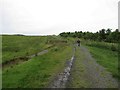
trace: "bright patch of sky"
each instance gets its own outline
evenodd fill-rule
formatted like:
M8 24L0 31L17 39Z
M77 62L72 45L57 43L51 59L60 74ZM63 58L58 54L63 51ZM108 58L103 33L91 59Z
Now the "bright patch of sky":
M0 22L0 28L4 34L23 34L42 35L47 35L58 34L62 32L66 32L83 31L87 31L94 32L98 31L103 28L108 29L106 28L110 28L114 30L118 28L118 1L120 0L1 0L0 3L2 4L0 7Z

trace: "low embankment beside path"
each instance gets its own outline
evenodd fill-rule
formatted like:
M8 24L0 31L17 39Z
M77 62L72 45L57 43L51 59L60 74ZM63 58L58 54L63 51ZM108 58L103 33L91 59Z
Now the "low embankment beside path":
M41 88L48 87L49 85L58 74L59 73L65 68L65 62L71 58L73 53L72 50L73 46L68 42L64 39L56 37L52 37L52 39L49 38L48 41L48 43L50 43L54 45L55 46L51 48L50 47L48 52L41 55L36 55L38 56L33 57L29 60L22 63L14 66L15 67L9 67L4 69L2 74L3 78L2 76L3 83L2 81L3 88ZM42 48L41 46L40 48ZM5 55L5 52L4 53Z

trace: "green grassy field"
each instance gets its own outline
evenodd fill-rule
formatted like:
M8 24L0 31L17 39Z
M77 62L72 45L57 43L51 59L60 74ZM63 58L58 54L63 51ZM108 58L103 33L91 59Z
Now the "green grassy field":
M61 40L62 41L64 40L55 36L17 36L13 35L15 36L11 35L13 36L7 35L3 35L2 38L2 62L5 63L5 62L15 58L27 56L25 55L31 55L41 51L52 46L58 42L58 44Z
M87 40L85 41L84 39L83 42L84 43L88 46L95 47L103 49L106 49L112 51L117 51L118 53L118 43L111 43L103 42L99 42Z
M45 87L49 86L49 85L57 74L64 68L65 64L65 62L71 58L72 54L72 46L70 44L60 40L63 40L57 37L53 39L48 38L50 39L49 42L56 45L52 48L50 48L49 52L43 55L35 57L28 61L26 61L18 65L16 65L12 68L10 67L3 70L3 88L7 88L12 87L16 88L20 87L35 88ZM45 38L46 40L46 37Z
M12 67L8 67L4 69L3 70L2 75L3 75L2 80L3 82L2 81L3 88L39 88L48 87L51 82L52 84L52 82L56 76L58 74L63 70L65 66L65 62L70 59L73 53L73 46L71 46L75 43L76 39L72 38L64 38L57 36L17 36L3 35L2 46L2 63L4 63L13 59L16 58L34 54L43 50L48 49L48 53L38 56L34 57L27 61L21 63ZM101 42L103 43L98 42L86 41L82 40L82 45L89 49L90 53L92 54L93 58L95 58L97 62L111 72L113 76L114 77L119 79L120 77L118 74L118 51L117 44L112 44ZM76 60L74 67L79 71L73 70L76 72L72 72L72 77L75 79L70 83L72 83L70 86L70 84L67 86L73 87L77 87L82 88L89 87L89 84L85 78L84 75L86 72L84 72L84 66L80 63L84 61L84 60L82 52L79 51L81 50L76 50L75 56ZM78 80L79 78L79 82Z
M25 36L3 36L2 39L3 39L2 42L2 47L3 45L2 50L2 54L3 52L2 57L2 62L5 62L10 60L14 58L21 57L35 53L39 51L40 51L46 47L48 47L44 44L46 43L46 38L48 37L39 37Z
M86 46L89 50L94 58L96 59L98 63L104 67L109 71L112 73L113 77L118 78L120 81L120 76L118 72L118 48L117 44L106 43L102 42L103 43L97 42L93 42L91 41L90 43L86 44Z

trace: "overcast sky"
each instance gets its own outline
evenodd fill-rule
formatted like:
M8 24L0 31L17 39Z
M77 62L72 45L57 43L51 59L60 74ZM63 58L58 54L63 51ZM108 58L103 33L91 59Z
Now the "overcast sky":
M95 32L103 28L108 29L106 28L117 29L118 27L118 1L120 0L1 0L0 10L1 14L0 18L2 22L0 22L0 27L2 31L2 33L16 34L18 33L21 34L28 34L41 35L45 35L58 34L62 32L66 32L71 31L69 32L78 31L86 31Z

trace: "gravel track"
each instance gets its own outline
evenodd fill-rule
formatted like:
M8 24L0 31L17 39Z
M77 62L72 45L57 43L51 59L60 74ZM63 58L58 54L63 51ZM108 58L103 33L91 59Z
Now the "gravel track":
M79 78L75 77L77 81L76 85L79 82L81 82L81 77L83 81L87 82L87 84L89 85L85 86L82 84L84 86L80 87L76 87L79 88L84 88L82 87L87 88L118 88L118 84L117 80L113 78L111 73L109 72L103 67L97 63L95 59L94 59L86 48L82 46L78 47L79 46L74 46L77 48L75 49L74 47L74 54L71 59L67 63L68 65L64 68L63 72L58 74L55 78L50 85L49 89L50 88L76 88L74 87L75 83L72 87L69 87L69 82L70 84L73 79L74 81L74 79L73 75L74 76L76 73L78 77L79 75ZM76 64L75 64L77 60L79 60L81 61L76 63L80 63L80 65L84 66L83 69L84 67L84 72L82 72L82 69L78 66L77 70L75 67ZM76 61L76 56L75 54L78 49L80 53L81 54L77 54L81 56L80 57L83 57L82 60L83 58L82 62L80 58L78 58ZM83 76L82 77L80 76L81 72Z
M82 46L80 50L85 54L85 59L83 63L85 66L88 73L88 77L91 82L90 83L92 88L117 88L118 87L118 83L117 80L116 80L112 77L111 73L105 70L105 68L98 64L95 60L95 58L94 60L88 50L84 47Z

